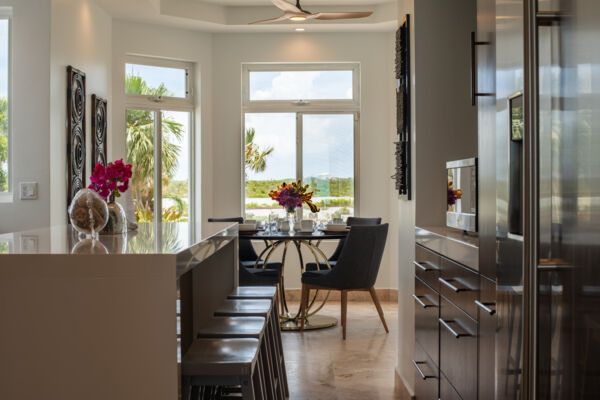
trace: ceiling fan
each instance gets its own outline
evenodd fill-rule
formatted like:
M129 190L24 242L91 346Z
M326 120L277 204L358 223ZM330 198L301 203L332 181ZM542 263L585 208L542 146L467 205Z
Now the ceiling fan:
M351 19L356 18L364 18L372 15L372 12L324 12L312 13L303 9L300 4L300 0L296 0L296 5L295 5L284 0L271 0L273 4L284 12L282 16L276 18L253 22L250 24L261 24L287 20L299 22L312 19L325 20Z

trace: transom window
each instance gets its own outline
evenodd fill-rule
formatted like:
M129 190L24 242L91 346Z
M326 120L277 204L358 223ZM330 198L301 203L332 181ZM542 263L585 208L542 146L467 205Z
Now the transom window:
M283 183L300 180L309 185L314 193L313 199L321 209L318 215L312 214L306 206L298 212L302 218L326 220L344 219L357 213L356 195L357 186L357 145L359 118L359 65L355 63L336 64L243 64L243 71L243 138L244 216L249 219L266 220L271 213L282 217L285 213L283 208L269 198L268 193Z

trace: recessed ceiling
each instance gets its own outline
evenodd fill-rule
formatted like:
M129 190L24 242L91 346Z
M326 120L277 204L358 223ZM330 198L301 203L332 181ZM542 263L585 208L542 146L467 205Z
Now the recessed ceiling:
M334 6L338 5L342 6L357 5L370 5L388 3L394 2L396 0L301 0L301 5L312 6ZM198 2L209 3L225 6L264 6L272 4L270 0L193 0ZM295 4L296 0L287 0L291 3Z
M303 27L308 32L344 32L367 31L391 31L397 28L396 0L301 0L301 4L313 12L373 11L373 15L363 19L304 22L296 23L287 21L264 25L249 25L251 22L278 17L283 13L268 0L105 0L95 0L98 4L114 17L119 19L214 32L292 32L298 27Z

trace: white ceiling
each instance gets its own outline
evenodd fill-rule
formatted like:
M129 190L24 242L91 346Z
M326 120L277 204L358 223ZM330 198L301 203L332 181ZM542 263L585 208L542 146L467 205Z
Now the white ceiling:
M338 5L342 6L357 5L368 5L388 3L394 2L396 0L301 0L301 6L334 6ZM270 0L194 0L200 2L216 4L226 6L263 6L272 4ZM295 4L296 0L286 0L289 2Z
M288 21L271 24L249 25L250 22L278 17L283 13L268 0L95 0L98 4L114 17L118 19L213 32L293 32L296 27L304 27L307 32L393 31L397 25L396 0L301 0L301 4L313 12L324 11L334 12L355 11L373 11L373 15L363 19L328 21L309 21L305 23L295 23Z

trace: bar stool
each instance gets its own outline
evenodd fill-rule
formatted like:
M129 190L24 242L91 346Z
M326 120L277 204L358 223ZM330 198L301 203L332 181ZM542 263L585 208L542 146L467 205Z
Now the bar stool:
M181 369L182 379L182 400L197 400L197 391L192 398L192 389L203 386L226 385L241 385L243 400L267 400L262 381L261 368L257 368L259 348L259 340L252 338L242 339L199 339L193 343L183 357Z
M271 317L276 328L275 337L277 353L280 357L277 361L278 369L283 377L282 383L283 383L286 396L289 396L289 391L287 379L287 374L284 357L281 336L281 331L279 323L279 317L277 314L278 307L277 302L279 301L278 290L276 287L270 286L254 286L250 287L238 287L234 289L228 297L228 299L248 300L249 299L272 299L275 305Z
M279 379L283 386L286 398L289 394L281 337L279 319L275 305L271 300L255 299L226 299L214 313L215 316L241 317L252 316L261 316L267 319L267 342L272 354L277 355L275 364L277 376L283 379Z
M277 364L277 354L273 354L269 349L267 320L263 317L215 317L209 324L198 331L197 338L246 338L250 337L259 340L260 347L258 356L261 363L262 374L265 381L266 394L269 399L278 399L283 400L285 397L283 386L280 381L280 375Z

